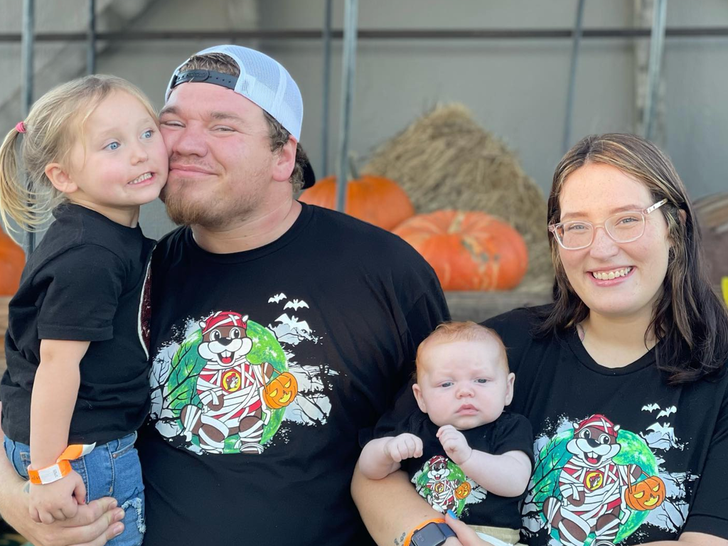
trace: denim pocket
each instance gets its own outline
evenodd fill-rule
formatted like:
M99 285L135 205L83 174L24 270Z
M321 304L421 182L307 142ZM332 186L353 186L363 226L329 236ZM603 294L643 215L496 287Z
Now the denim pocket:
M117 459L121 457L133 449L137 438L137 432L134 432L118 440L109 443L109 450L112 458Z
M28 480L28 468L31 462L30 455L30 448L28 445L13 441L6 436L4 439L4 446L7 457L18 475L24 479Z

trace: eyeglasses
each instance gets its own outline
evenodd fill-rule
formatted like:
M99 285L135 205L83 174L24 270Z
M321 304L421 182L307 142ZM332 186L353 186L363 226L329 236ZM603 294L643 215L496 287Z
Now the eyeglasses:
M644 233L646 216L667 203L668 199L664 199L643 210L622 212L607 218L603 224L595 224L585 221L570 221L549 225L549 231L553 233L560 246L567 250L580 250L588 247L593 243L596 227L603 227L610 238L618 243L628 243L639 239Z

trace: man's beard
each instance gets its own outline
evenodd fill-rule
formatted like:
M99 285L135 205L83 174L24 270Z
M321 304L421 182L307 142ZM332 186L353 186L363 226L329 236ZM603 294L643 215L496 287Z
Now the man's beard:
M201 201L185 195L185 181L175 191L170 193L168 185L163 188L160 196L165 205L166 211L171 221L180 226L198 225L211 230L225 229L228 225L245 216L249 213L250 203L232 199L218 200L211 199L211 202Z

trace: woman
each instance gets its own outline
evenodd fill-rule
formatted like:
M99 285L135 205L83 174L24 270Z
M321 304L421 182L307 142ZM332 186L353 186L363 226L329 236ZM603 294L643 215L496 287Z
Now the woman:
M707 281L699 246L699 234L685 188L669 160L653 144L633 135L611 134L587 137L571 149L557 166L547 210L555 274L554 305L516 310L486 322L499 332L509 350L509 362L516 375L515 396L511 409L527 416L534 427L536 464L523 506L523 541L531 545L608 546L619 544L694 544L702 546L728 546L728 476L725 469L728 458L728 315ZM382 492L356 475L353 487L355 499L376 540L389 544L398 531L396 517L416 528L415 518L431 517L404 488L403 481L388 483L386 494L405 497L398 508L386 515L372 505ZM458 529L462 544L486 544Z

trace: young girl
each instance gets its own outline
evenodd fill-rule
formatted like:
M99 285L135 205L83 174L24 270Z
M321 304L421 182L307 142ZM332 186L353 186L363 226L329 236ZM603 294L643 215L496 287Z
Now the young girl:
M144 530L143 493L140 464L134 445L137 429L146 417L149 402L148 357L143 321L145 280L153 242L144 237L138 225L139 206L157 198L167 178L168 158L152 106L138 89L124 80L110 76L90 76L58 86L36 102L27 119L8 133L0 149L0 216L9 231L9 218L22 228L33 229L45 222L51 209L55 220L25 266L19 290L10 302L6 344L7 370L0 385L6 453L19 474L30 481L30 511L36 521L47 523L75 516L79 504L105 496L114 496L125 511L125 532L109 545L141 545ZM15 149L19 140L29 185L26 189Z

